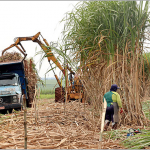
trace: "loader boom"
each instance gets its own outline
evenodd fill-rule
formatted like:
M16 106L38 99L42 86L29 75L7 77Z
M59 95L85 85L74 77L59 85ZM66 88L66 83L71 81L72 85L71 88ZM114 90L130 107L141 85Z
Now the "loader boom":
M65 76L65 69L63 69L63 68L54 55L51 51L51 48L49 47L45 47L48 46L50 46L46 40L47 39L44 39L39 31L36 35L29 37L20 37L16 38L15 43L11 45L7 48L2 51L2 55L3 55L5 51L15 46L16 47L18 48L21 53L25 56L27 55L26 52L21 43L23 41L28 41L30 40L39 44L40 46L44 51L47 55L47 58L50 63L50 61L51 59L62 72ZM42 37L44 42L45 42L45 44L42 43L40 39L38 39L40 35L42 36L40 37ZM21 47L21 48L18 46L19 44ZM22 48L23 50L20 49ZM44 45L46 44L46 46Z

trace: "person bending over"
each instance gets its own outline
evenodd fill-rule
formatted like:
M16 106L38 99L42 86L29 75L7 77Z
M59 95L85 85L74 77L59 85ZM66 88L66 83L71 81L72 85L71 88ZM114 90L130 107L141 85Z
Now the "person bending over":
M104 97L107 103L107 107L106 109L105 120L104 131L107 131L109 125L112 120L112 129L117 129L117 126L119 122L119 114L118 116L119 109L120 107L120 113L122 113L123 112L121 98L120 100L120 95L116 92L119 87L115 84L113 84L110 89L110 91L104 94L103 101L104 103Z

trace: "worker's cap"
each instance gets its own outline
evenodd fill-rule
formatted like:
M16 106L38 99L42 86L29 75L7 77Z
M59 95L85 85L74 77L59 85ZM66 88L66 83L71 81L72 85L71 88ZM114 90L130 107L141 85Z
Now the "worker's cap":
M119 87L115 84L114 84L110 87L116 87L114 88L120 89L120 87Z
M117 91L115 90L120 89L120 87L119 87L115 84L114 83L111 87L110 91Z

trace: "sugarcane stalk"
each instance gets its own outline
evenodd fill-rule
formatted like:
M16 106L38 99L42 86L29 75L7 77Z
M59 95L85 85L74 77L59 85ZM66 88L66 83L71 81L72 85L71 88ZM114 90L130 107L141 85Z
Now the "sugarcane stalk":
M36 95L37 89L36 91L36 86L35 84L35 88L34 99L35 104L34 102L35 105L34 107L35 109L35 122L37 125L37 100Z
M101 149L102 143L102 135L104 128L105 116L107 105L106 99L104 97L104 102L102 112L101 126L100 136L99 139L100 143L99 141L99 145L98 149Z
M26 122L27 117L26 119L27 114L26 101L25 97L23 100L24 102L24 149L27 149L27 120Z

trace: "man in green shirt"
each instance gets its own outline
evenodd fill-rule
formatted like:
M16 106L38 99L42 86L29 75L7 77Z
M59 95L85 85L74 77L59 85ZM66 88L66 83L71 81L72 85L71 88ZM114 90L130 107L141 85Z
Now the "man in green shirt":
M120 95L116 92L119 87L115 84L114 83L111 87L110 91L106 93L105 94L103 98L103 103L105 98L105 101L106 99L107 105L105 117L105 123L104 130L107 131L107 129L111 121L112 121L112 129L117 129L117 125L119 121L119 114L118 116L119 109L120 107L120 113L122 113L122 103L120 97Z

